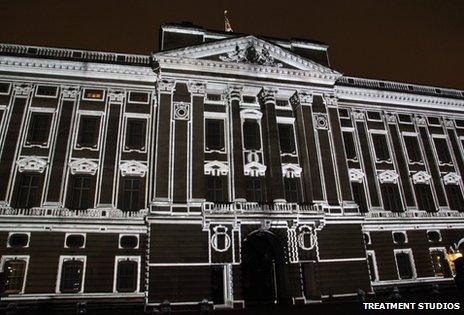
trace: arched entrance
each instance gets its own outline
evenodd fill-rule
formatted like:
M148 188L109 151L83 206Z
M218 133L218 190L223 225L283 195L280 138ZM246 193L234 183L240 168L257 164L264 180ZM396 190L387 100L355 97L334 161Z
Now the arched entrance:
M249 305L252 304L265 304L286 301L288 298L287 290L288 286L287 281L288 281L285 248L279 238L272 232L265 230L258 230L251 233L243 240L241 249L242 257L242 284L245 302Z

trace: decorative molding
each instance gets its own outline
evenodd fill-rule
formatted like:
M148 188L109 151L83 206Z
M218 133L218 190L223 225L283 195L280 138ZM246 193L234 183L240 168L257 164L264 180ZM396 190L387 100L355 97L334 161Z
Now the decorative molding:
M354 169L350 168L349 171L349 177L351 182L355 182L362 183L364 179L365 175L360 169Z
M324 95L323 100L324 104L328 107L337 107L338 105L338 97L331 95Z
M249 109L245 109L240 111L240 116L242 120L247 119L254 119L259 120L261 119L263 114L259 110Z
M326 130L329 129L328 119L327 114L319 113L314 113L313 116L315 128L318 129Z
M425 117L421 115L416 115L414 118L415 121L418 126L427 126L427 121Z
M227 251L230 247L232 243L230 236L227 234L228 228L222 225L213 228L214 233L211 237L211 245L214 250L218 252L223 252ZM218 239L220 236L224 237L224 248L219 248Z
M245 48L241 48L237 45L235 46L235 50L227 52L225 56L219 56L220 60L228 62L247 63L255 64L274 67L283 67L282 63L276 62L274 58L270 56L269 49L256 47L253 43L249 43Z
M275 105L276 101L276 97L275 97L278 91L277 89L273 88L264 87L259 93L258 96L262 103L266 104L270 103Z
M47 163L46 159L34 156L29 156L21 158L17 161L17 163L19 172L34 172L43 173L48 163Z
M79 94L80 90L78 86L62 86L61 91L61 95L62 99L73 100L77 99L77 98Z
M431 177L427 172L423 171L419 171L412 175L412 178L413 184L430 184Z
M385 114L385 118L387 122L387 123L391 123L393 124L397 122L397 119L395 114L391 113L387 113Z
M461 176L454 172L451 172L443 176L443 181L445 185L459 185L459 184L461 180Z
M266 166L262 164L257 161L251 161L253 162L248 162L248 163L244 165L244 175L249 176L256 177L261 176L265 176L267 166Z
M443 121L445 127L448 128L453 128L455 127L454 122L454 120L448 118L444 118Z
M311 228L307 226L301 226L300 228L299 226L298 241L298 246L303 250L311 250L315 245L316 241L314 233L313 233ZM309 247L305 245L305 237L309 237L310 242L310 246Z
M15 96L20 97L28 97L32 91L33 89L33 85L31 84L21 83L23 84L14 84L14 86Z
M175 81L173 80L162 79L157 82L157 84L158 90L163 93L173 93L173 92L175 88Z
M234 85L235 86L228 86L227 91L228 96L231 101L235 100L237 101L241 101L242 96L243 92L243 87Z
M399 175L393 170L388 170L380 172L378 175L377 174L380 183L388 183L397 184L398 182Z
M85 159L87 158L83 158L81 159L77 159L71 162L69 162L70 171L72 175L81 174L86 174L95 175L99 167L98 163L91 160Z
M193 95L199 95L201 96L206 94L206 82L196 81L189 81L187 85L188 89L189 92Z
M109 102L112 103L120 103L120 104L124 102L125 94L125 92L121 90L109 90L108 92Z
M302 172L302 168L299 165L295 164L289 163L287 164L282 164L282 171L283 177L290 178L298 178L300 177Z
M121 163L119 167L121 171L121 175L124 177L126 176L130 176L145 177L146 174L148 170L148 166L138 161L133 160Z
M365 121L366 119L365 113L360 111L354 111L353 109L352 113L353 119L356 121Z
M183 102L173 102L174 112L174 119L177 120L189 120L189 103Z
M215 161L205 162L204 167L204 174L206 175L219 176L223 176L228 174L229 172L229 166L225 163L220 161L214 160Z
M307 91L297 91L290 97L290 101L292 105L296 106L300 104L310 105L313 101L313 95L311 92Z

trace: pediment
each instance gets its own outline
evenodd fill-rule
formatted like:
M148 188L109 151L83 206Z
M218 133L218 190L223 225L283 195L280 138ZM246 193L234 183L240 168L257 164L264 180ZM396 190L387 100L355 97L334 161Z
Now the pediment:
M48 163L47 162L44 158L42 158L34 156L29 156L19 159L17 162L19 172L34 172L43 173Z
M213 66L221 68L223 72L235 69L240 69L244 71L251 70L269 75L283 75L298 76L328 81L335 81L342 74L327 67L310 60L304 58L288 50L266 41L253 36L245 36L192 46L158 53L153 56L157 59L161 66L171 66L174 64L188 64L191 68L197 66L203 66L208 68Z

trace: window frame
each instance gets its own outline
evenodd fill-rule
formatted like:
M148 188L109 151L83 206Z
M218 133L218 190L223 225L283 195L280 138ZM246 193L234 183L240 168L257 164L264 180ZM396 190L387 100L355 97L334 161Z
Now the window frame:
M4 269L5 265L7 261L16 260L23 260L27 263L26 264L24 272L24 276L21 291L17 293L13 293L8 295L24 294L27 280L28 272L29 265L30 255L4 255L1 257L0 264L0 272L5 272ZM5 277L5 282L6 280L6 275Z
M279 141L279 146L280 154L281 156L285 156L298 157L299 154L297 141L297 137L295 125L295 118L293 117L276 117L278 133ZM279 125L290 125L292 129L293 139L293 143L294 151L290 152L283 152L281 146L280 142L280 138Z
M122 144L123 152L126 153L134 152L143 153L147 153L148 148L148 144L150 116L146 114L133 114L135 113L127 114L127 112L124 116L124 120L122 128L123 132L123 136L122 134L123 139ZM128 138L128 136L127 129L129 125L128 120L131 119L144 120L145 124L145 126L144 145L140 148L130 148L126 146L126 142Z
M462 204L464 207L464 196L462 188L460 183L456 184L457 185L451 184L445 185L443 181L443 177L442 176L442 181L444 189L445 197L447 201L448 208L452 211L459 211L459 210L451 208L451 204L450 191L452 189L457 189L459 194L461 198Z
M140 210L140 204L142 203L144 196L144 182L142 178L138 176L125 176L120 178L122 179L121 185L122 191L121 190L122 196L122 204L119 205L119 208L123 211L136 211ZM129 192L131 197L129 202L131 207L126 208L126 204L127 200L125 197L126 192ZM133 188L134 181L138 181L138 189ZM128 182L131 181L131 188L127 190L126 182ZM133 200L135 192L137 195L137 200ZM133 208L135 205L135 209Z
M439 208L439 206L435 198L433 189L432 184L432 183L427 184L425 183L415 183L417 184L412 184L413 191L413 195L415 200L416 208L420 211L432 212L437 211L435 210ZM420 190L422 187L426 187L427 186L430 190L430 194L424 194L431 197L432 205L431 209L422 209L420 203L422 198L418 198L420 197ZM447 198L447 196L446 187L443 189L445 189L444 194L445 192L445 198Z
M363 231L362 234L363 232L363 237L364 239L364 235L365 233L368 237L368 241L369 240L366 244L367 245L372 245L372 241L370 233L370 231Z
M411 248L404 248L400 249L393 249L394 256L398 280L403 281L412 281L417 279L417 274L416 265L414 260L413 253ZM404 253L409 255L410 263L411 263L412 277L407 279L402 279L400 275L398 263L397 258L397 254L399 253Z
M16 231L12 231L8 233L7 242L7 248L29 248L31 236L31 232ZM24 234L28 235L28 240L26 246L22 247L14 247L10 245L10 237L14 234Z
M407 160L409 165L424 165L424 156L420 141L420 139L418 133L414 132L401 132L401 139L404 150L406 153ZM406 143L406 139L407 137L411 138L415 138L417 142L417 147L419 151L420 157L420 161L412 161L410 155L407 144Z
M438 242L442 242L442 238L441 231L437 229L430 229L432 230L427 230L426 233L428 241L428 243L436 243L432 241L431 241L429 237L428 238L428 233L431 232L437 232L439 234L439 238Z
M401 113L397 113L398 121L399 124L405 124L412 125L414 122L412 115L413 114ZM409 116L410 120L411 121L403 121L400 119L400 115Z
M376 282L380 281L379 277L377 261L376 257L375 252L374 250L366 250L366 258L368 266L369 267L369 260L368 256L370 256L372 257L374 272L374 276L375 280L373 281L369 278L369 279L371 282ZM368 267L369 272L369 276L370 276L370 267L369 269Z
M106 94L106 90L104 88L90 87L86 87L82 89L82 93L81 100L88 101L97 102L101 102L105 101ZM102 97L100 99L88 98L85 96L87 91L88 90L100 90L104 93L102 93Z
M129 249L131 250L135 249L139 249L140 247L140 234L135 234L125 233L121 233L123 234L119 234L118 241L118 249L129 250L127 249L122 247L121 245L121 241L122 237L127 236L135 236L137 239L137 246L133 248Z
M0 81L1 84L5 84L8 85L7 91L5 92L1 92L0 90L0 95L9 95L11 92L12 87L12 83L10 82L9 82Z
M64 244L64 248L75 249L82 249L86 248L87 239L86 237L86 233L81 233L67 232L69 233L65 233ZM75 248L67 246L67 237L71 235L82 235L84 238L83 246L81 247Z
M102 136L103 132L104 116L104 112L96 111L89 111L79 110L76 116L76 126L74 139L74 143L73 150L82 150L99 151L101 146ZM83 116L88 116L93 117L99 119L98 134L96 141L96 147L81 146L79 145L80 131Z
M292 110L291 104L289 99L282 96L283 97L276 97L275 104L275 109L282 110ZM286 105L284 106L278 105L278 101L285 102L286 102Z
M360 156L357 144L357 139L356 137L357 135L354 128L352 127L343 127L341 128L343 147L346 157L347 162L348 161L355 162L359 162L360 160ZM346 147L345 142L344 133L348 133L351 134L351 137L353 141L353 143L355 154L356 155L355 159L348 158L348 157L346 154Z
M404 230L393 230L392 232L391 230L392 239L394 244L402 245L404 244L399 243L396 242L394 237L394 233L400 233L404 235L405 239L404 245L405 244L408 244L408 236L406 231Z
M204 119L204 152L207 153L227 153L227 137L226 122L224 118L220 117L207 117L205 114ZM208 136L207 129L207 123L208 119L210 121L216 121L222 123L222 140L223 148L219 149L209 149L207 146L207 140ZM218 136L221 138L221 135Z
M129 294L140 293L140 287L141 265L141 256L125 256L118 255L116 256L115 257L114 272L113 281L113 293L124 294ZM123 261L127 261L127 260L131 261L135 261L137 264L136 290L131 292L122 292L118 291L117 285L118 279L118 272L119 262Z
M426 117L427 125L430 126L436 127L440 127L442 126L440 122L440 117L428 116ZM436 124L431 123L429 119L431 118L435 118L438 119L438 123Z
M27 171L23 172L19 172L15 178L14 183L15 181L15 190L11 199L13 200L14 207L21 208L29 208L27 209L38 207L42 204L42 196L44 188L43 178L43 174L35 172L30 172ZM38 206L22 206L18 205L18 200L20 199L22 188L22 181L25 176L31 176L37 178L37 183L35 195L36 200L35 200ZM29 191L28 196L30 196L30 188L34 186L28 185Z
M390 147L390 142L388 136L388 132L385 130L373 129L368 130L369 135L371 148L373 155L374 159L374 163L382 163L393 164L393 157L392 150ZM375 147L374 140L374 136L378 136L379 135L383 135L385 138L385 140L389 157L387 160L383 160L378 157L377 154Z
M29 110L27 114L26 123L26 131L24 137L23 143L23 147L28 148L34 148L32 147L41 148L46 148L46 149L50 148L51 136L55 130L55 118L56 116L54 108L36 108L34 107ZM50 124L47 137L46 144L32 143L28 143L29 133L30 135L31 130L32 116L35 114L45 114L50 115Z
M367 121L378 122L383 122L382 115L382 111L380 110L369 110L367 111L366 112L366 117ZM372 112L370 113L375 113L379 114L380 118L379 119L375 119L369 118L369 113Z
M431 260L432 268L434 272L434 277L437 278L452 278L453 276L453 275L450 264L446 258L447 252L445 247L443 246L439 246L437 247L430 247L429 250L429 257ZM446 277L446 275L444 274L440 276L441 275L437 275L435 270L431 255L432 251L441 251L444 255L446 263L448 266L450 273L450 277ZM441 238L441 233L440 236Z
M96 175L86 174L74 174L69 177L70 180L69 187L67 187L67 193L66 198L69 198L67 205L71 210L85 210L91 208L96 205L95 204L95 193L96 195L95 187L95 182L93 181L97 180L92 177ZM89 208L83 208L79 207L79 208L74 205L75 182L77 178L86 179L87 177L90 181L90 185L88 189L89 191ZM82 203L82 200L80 200L80 203ZM81 196L82 194L82 189L81 191Z
M81 255L60 255L57 276L55 291L55 293L59 294L68 295L73 295L83 293L85 284L86 268L86 264L87 256ZM69 261L73 261L71 260L82 261L83 265L83 267L81 279L80 290L77 292L61 292L60 288L61 286L61 282L63 267L64 262Z
M39 84L41 85L37 85L37 86L34 90L34 96L38 98L46 98L53 99L58 97L58 93L59 87L54 85L44 84ZM55 94L53 95L42 95L38 94L39 87L43 87L41 86L46 87L54 87L55 89Z
M449 149L453 147L450 145L448 137L444 134L431 134L430 139L432 143L432 150L434 153L436 160L437 161L439 166L453 166L454 164L453 152ZM449 162L443 162L441 161L439 156L438 151L436 144L435 139L441 139L445 141L447 150L450 160Z
M139 91L129 91L128 94L128 103L133 104L149 104L150 102L150 94L149 92ZM145 102L139 101L135 101L131 99L132 95L132 93L146 94L147 96L147 101Z

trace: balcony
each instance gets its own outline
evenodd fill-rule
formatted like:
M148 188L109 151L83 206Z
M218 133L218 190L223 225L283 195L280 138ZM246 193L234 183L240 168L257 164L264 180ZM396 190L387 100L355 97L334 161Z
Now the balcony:
M268 203L246 202L220 203L205 202L202 207L204 212L209 213L235 213L239 212L246 213L251 213L256 212L261 213L265 212L270 213L296 213L319 214L324 213L322 206L318 204L310 204L288 203Z
M368 219L387 219L394 218L413 219L418 218L416 219L433 218L464 218L464 212L452 211L439 211L435 212L417 211L412 211L408 210L403 212L378 211L373 211L365 213L364 216Z
M36 217L59 218L71 218L75 219L79 218L86 219L142 219L147 215L147 210L145 209L138 211L123 211L119 209L98 209L76 210L72 210L64 208L41 208L19 209L7 207L0 207L0 217Z

